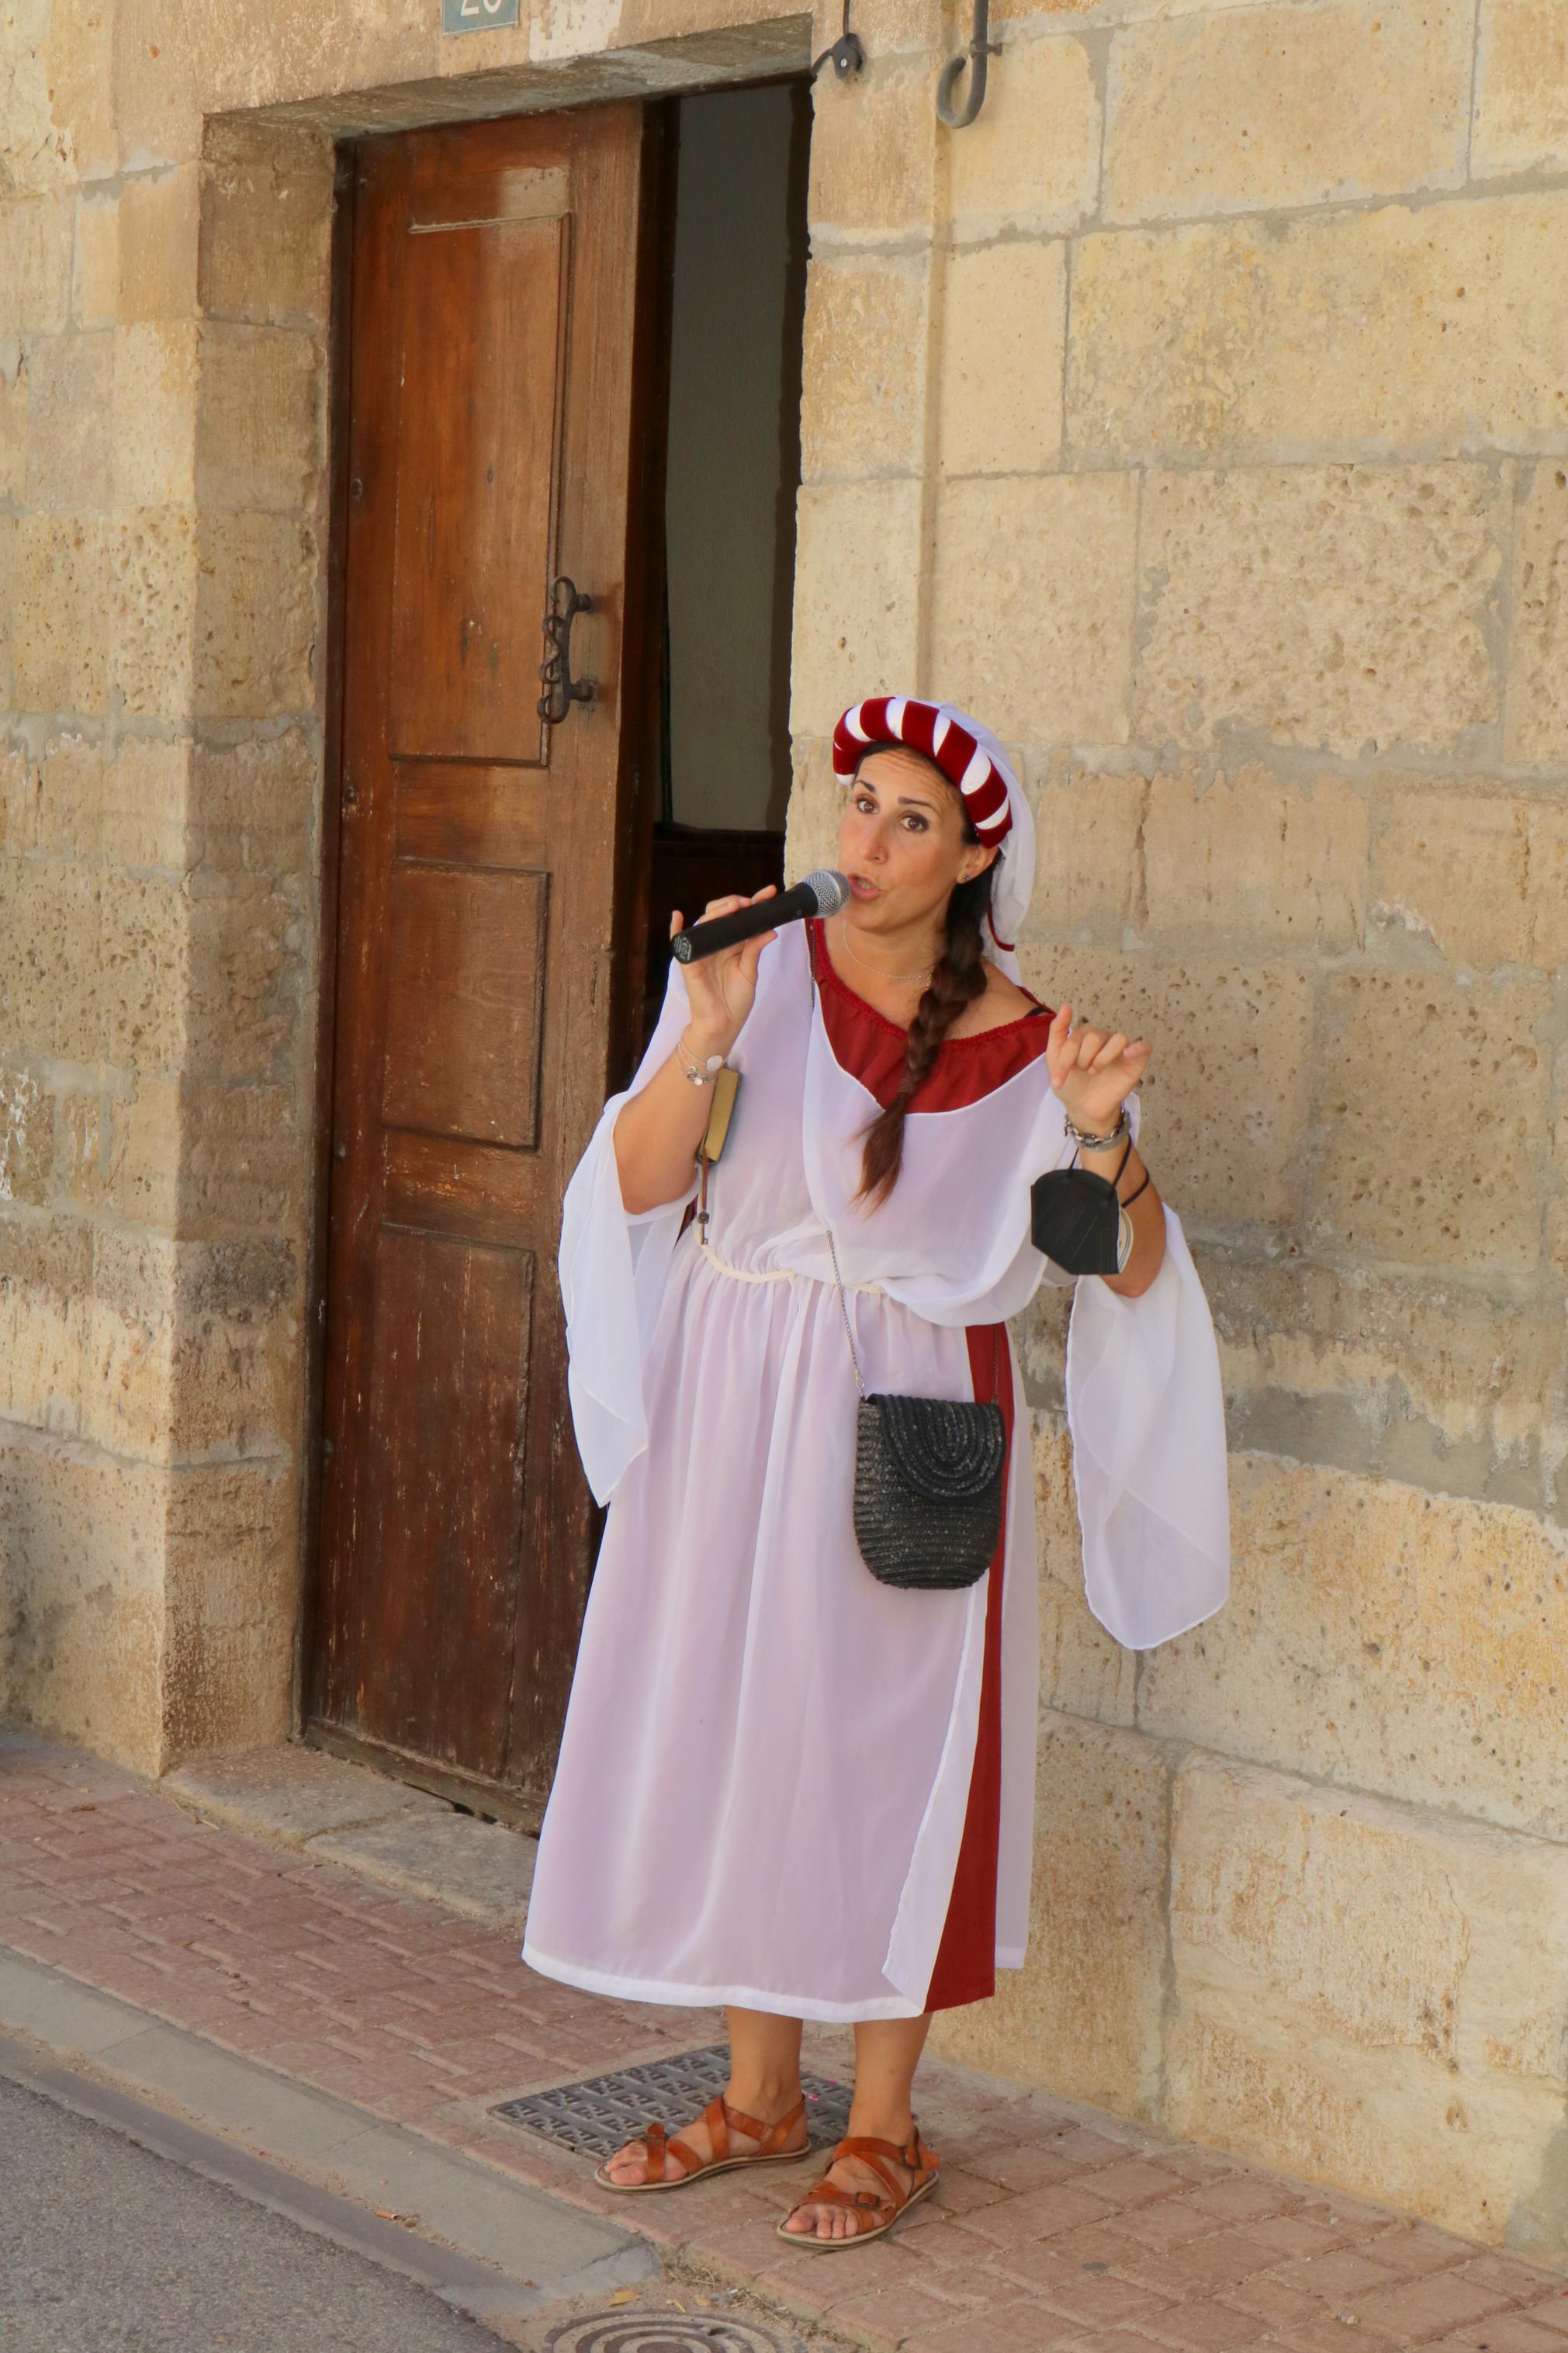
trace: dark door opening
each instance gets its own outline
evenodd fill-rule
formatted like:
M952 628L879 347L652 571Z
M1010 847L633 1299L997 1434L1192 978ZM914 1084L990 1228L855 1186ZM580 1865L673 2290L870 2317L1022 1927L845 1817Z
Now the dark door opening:
M791 784L789 689L807 236L806 193L811 114L810 84L798 79L691 96L672 104L664 262L668 356L664 482L653 503L663 583L655 643L661 648L653 763L659 786L649 860L647 997L631 1040L638 1049L663 1000L671 908L691 922L710 897L783 881L784 813Z

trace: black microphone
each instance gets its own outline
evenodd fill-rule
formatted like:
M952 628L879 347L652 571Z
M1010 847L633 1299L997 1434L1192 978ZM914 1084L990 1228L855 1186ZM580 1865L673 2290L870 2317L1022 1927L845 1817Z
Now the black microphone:
M847 902L850 892L847 876L835 870L817 870L791 889L774 896L697 924L676 934L670 944L673 956L684 965L700 960L796 919L837 913Z

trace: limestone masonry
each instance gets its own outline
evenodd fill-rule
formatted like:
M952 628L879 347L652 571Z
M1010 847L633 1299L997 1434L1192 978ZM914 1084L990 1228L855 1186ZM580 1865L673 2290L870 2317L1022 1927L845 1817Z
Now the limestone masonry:
M816 88L794 684L793 870L818 862L832 839L827 733L852 694L903 686L971 704L1009 740L1038 800L1045 872L1024 960L1038 994L1151 1033L1150 1156L1196 1249L1221 1331L1234 1453L1236 1592L1220 1619L1153 1654L1119 1652L1083 1608L1059 1395L1060 1298L1026 1332L1047 1547L1037 1910L1028 1969L940 2033L943 2050L1536 2255L1568 2263L1568 1581L1563 1287L1568 1254L1568 0L1112 0L1079 8L995 0L989 98L970 131L939 128L933 90L971 13L933 0L854 0L866 74ZM321 917L330 237L338 137L799 69L839 32L839 0L805 17L754 0L535 0L521 29L444 43L429 0L13 0L0 13L0 1712L154 1773L203 1750L283 1740L295 1722Z

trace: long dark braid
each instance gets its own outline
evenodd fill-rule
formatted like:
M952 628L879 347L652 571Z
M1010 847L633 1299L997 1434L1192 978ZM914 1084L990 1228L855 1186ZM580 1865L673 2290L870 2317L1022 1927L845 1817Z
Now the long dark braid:
M983 957L985 918L990 903L994 861L976 876L954 886L948 902L943 952L934 968L910 1026L904 1073L896 1097L865 1130L861 1181L857 1197L873 1208L889 1194L900 1171L905 1118L912 1098L932 1071L942 1041L966 1006L983 994L987 984ZM980 838L965 817L964 839L976 843Z

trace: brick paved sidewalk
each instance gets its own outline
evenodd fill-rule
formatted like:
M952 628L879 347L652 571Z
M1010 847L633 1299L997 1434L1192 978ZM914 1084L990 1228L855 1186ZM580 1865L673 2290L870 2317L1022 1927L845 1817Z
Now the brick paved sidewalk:
M1560 2275L1197 2148L1158 2140L1109 2116L934 2062L921 2071L921 2122L945 2159L942 2189L886 2242L824 2258L782 2249L772 2231L803 2168L775 2168L755 2184L740 2175L637 2205L597 2191L585 2164L493 2119L495 2101L718 2039L716 2014L615 2004L539 1979L521 1965L517 1939L366 1883L342 1867L195 1820L150 1786L83 1754L0 1735L0 1942L314 2087L330 2091L647 2233L661 2250L875 2353L1343 2353L1348 2344L1440 2346L1448 2353L1568 2353L1568 2283ZM847 2036L813 2031L809 2063L828 2074L845 2072Z

